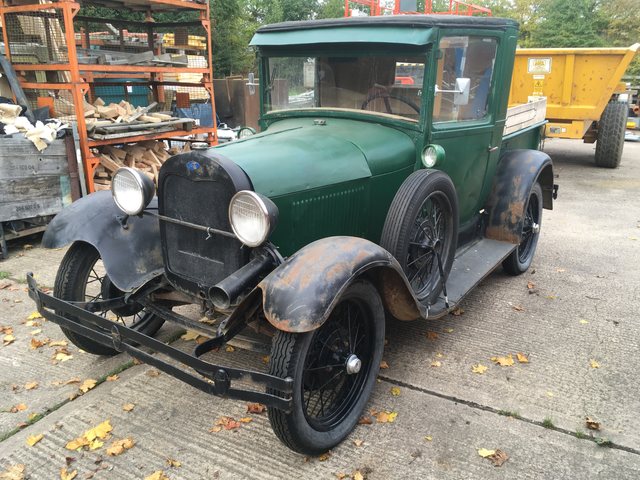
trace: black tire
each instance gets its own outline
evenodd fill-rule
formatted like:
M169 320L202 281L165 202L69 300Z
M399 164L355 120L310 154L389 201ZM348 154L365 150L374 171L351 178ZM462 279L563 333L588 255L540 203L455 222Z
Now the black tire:
M54 287L54 296L63 300L72 301L80 301L101 300L120 296L121 292L110 282L106 273L102 275L96 268L101 260L98 252L92 245L82 242L76 242L69 248L60 265L57 274ZM98 313L103 316L113 315L116 321L121 321L126 325L150 336L154 335L164 323L163 319L144 311L141 305L126 306L123 311ZM64 334L74 345L91 354L109 356L120 353L114 349L101 344L65 328L60 327ZM90 289L95 287L95 291L87 292L87 285L97 282L101 286L93 285ZM56 313L79 322L79 320L61 312ZM91 294L96 292L97 296ZM129 318L129 323L125 320Z
M502 263L504 269L508 274L516 276L525 272L530 266L532 262L538 242L541 225L543 204L542 191L540 184L536 182L530 191L529 198L526 205L521 242Z
M621 161L625 138L626 124L628 113L628 104L617 102L610 102L606 107L598 123L598 130L595 157L595 163L598 167L609 168L617 168Z
M442 277L439 271L436 251L440 254L443 265L444 279L448 277L454 259L457 242L458 224L458 206L455 188L450 178L445 173L434 170L418 170L409 176L403 183L393 199L384 224L380 245L388 251L397 259L406 275L418 299L423 303L432 304L442 291ZM442 223L437 223L428 218L421 218L429 205L440 210Z
M367 280L357 280L346 288L326 322L315 331L304 333L292 333L278 331L273 339L270 363L270 374L284 378L289 377L294 379L293 395L293 408L289 414L274 408L268 408L269 419L274 432L283 443L294 451L309 455L315 455L325 452L340 443L355 427L367 403L375 384L383 352L385 327L382 301L375 287ZM358 372L347 373L347 359L356 354L362 363ZM282 395L277 391L267 389L268 394Z

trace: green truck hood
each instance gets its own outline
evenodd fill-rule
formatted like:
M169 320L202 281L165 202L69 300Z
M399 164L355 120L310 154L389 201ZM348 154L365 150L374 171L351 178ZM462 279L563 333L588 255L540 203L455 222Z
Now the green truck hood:
M396 129L368 122L329 118L298 118L279 121L270 126L268 130L247 139L214 147L217 151L237 164L247 173L256 191L272 198L293 193L388 173L415 163L415 146L409 136Z

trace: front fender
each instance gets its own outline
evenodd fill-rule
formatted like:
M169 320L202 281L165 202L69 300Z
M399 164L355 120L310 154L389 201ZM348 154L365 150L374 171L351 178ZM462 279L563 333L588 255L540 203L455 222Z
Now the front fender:
M119 220L124 214L119 210L108 191L100 191L82 198L62 210L49 224L43 238L42 245L46 248L59 248L77 240L92 244L99 252L110 280L122 291L130 292L164 272L159 230L159 222L157 217L148 215L128 217L127 228L123 228ZM157 209L157 201L155 197L146 209Z
M491 239L508 242L514 244L520 244L526 204L532 187L536 181L540 182L543 194L543 208L552 209L554 196L553 167L551 158L545 153L538 150L508 150L500 159L494 181L493 188L486 209L489 214L489 218L485 236Z
M388 311L395 317L402 320L411 320L425 316L426 310L415 298L401 267L392 255L380 246L362 238L342 236L326 238L313 242L300 250L279 267L268 275L258 286L262 291L264 312L267 319L276 329L299 333L312 331L324 323L338 301L344 289L354 280L363 275L367 276L377 288Z

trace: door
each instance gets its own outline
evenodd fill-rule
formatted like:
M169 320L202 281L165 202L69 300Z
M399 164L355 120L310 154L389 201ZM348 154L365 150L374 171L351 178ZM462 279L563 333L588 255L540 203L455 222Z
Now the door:
M437 166L452 178L458 194L461 230L471 223L479 211L487 167L492 155L498 155L499 139L494 139L493 90L498 38L479 35L445 35L440 41L437 55L435 88L432 118L431 143L442 146L445 151L445 159ZM456 79L469 79L469 92L468 99L462 99L463 95L456 93Z

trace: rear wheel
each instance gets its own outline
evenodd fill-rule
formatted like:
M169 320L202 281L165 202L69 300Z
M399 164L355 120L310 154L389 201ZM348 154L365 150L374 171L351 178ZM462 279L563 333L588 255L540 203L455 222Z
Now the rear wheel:
M275 433L284 444L298 452L311 455L322 453L340 443L355 427L374 387L384 347L384 312L379 294L369 281L359 280L349 286L344 292L325 323L316 330L305 333L293 333L278 331L273 340L270 364L270 374L284 378L293 377L293 406L290 414L274 408L268 410L271 425ZM268 389L268 393L280 396L279 392Z
M621 160L625 140L626 123L628 115L628 107L626 103L616 102L611 102L606 107L598 123L598 129L595 158L595 164L600 167L609 168L617 168Z
M537 246L541 225L543 203L542 196L542 190L540 184L536 182L532 188L526 205L525 214L521 236L521 242L503 262L503 267L506 272L511 275L519 275L525 272L531 265Z
M59 267L54 286L54 296L63 300L77 302L93 302L116 298L124 294L110 280L106 273L99 253L92 245L81 242L76 242L68 250ZM96 312L101 316L151 336L155 334L165 321L147 311L139 304L130 304L110 311ZM83 350L96 355L116 355L118 351L65 328L61 328L63 332L70 341ZM56 313L81 323L82 321L61 312Z

